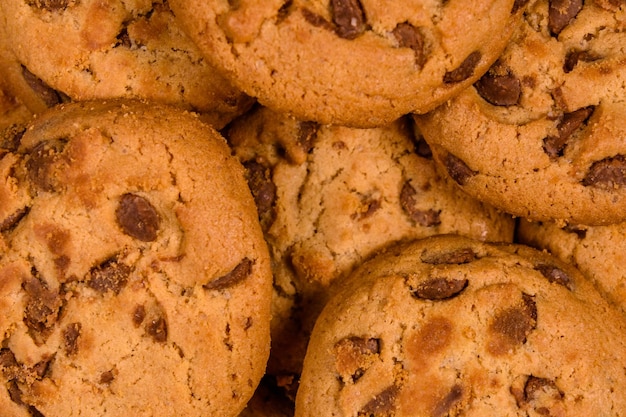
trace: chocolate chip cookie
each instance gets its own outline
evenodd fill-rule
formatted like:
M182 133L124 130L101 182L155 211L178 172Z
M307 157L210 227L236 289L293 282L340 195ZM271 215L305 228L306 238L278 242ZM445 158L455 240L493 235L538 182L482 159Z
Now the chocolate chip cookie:
M626 313L626 262L624 255L626 248L626 223L619 223L601 226L571 225L560 226L554 222L525 221L521 220L517 229L517 239L521 242L549 252L564 261L573 264L591 280L606 297Z
M354 127L375 127L389 123L407 113L428 111L471 84L487 70L501 52L519 21L527 0L494 0L406 1L401 4L389 4L376 1L338 1L272 0L261 2L254 0L231 1L171 0L170 4L181 24L207 58L220 68L234 84L266 106L304 120L314 120L320 123L348 125Z
M456 233L482 240L512 241L514 225L512 218L468 196L436 173L427 146L415 130L410 118L403 118L384 127L361 129L304 122L259 106L254 111L236 120L225 134L235 153L246 168L249 183L256 200L260 218L273 259L275 302L272 337L273 348L268 368L269 373L298 372L310 329L319 310L325 301L328 287L333 281L340 279L365 259L393 242L443 233Z
M181 105L184 109L198 111L210 122L220 127L247 109L252 100L229 82L203 57L194 44L181 30L166 1L77 0L6 0L0 6L0 18L3 34L0 38L5 58L0 73L11 80L16 94L33 112L39 112L61 101L117 98L121 97L147 99L163 103Z
M538 0L526 8L522 25L501 57L480 80L447 103L425 116L416 116L416 120L441 167L468 193L516 215L537 220L555 219L563 223L604 224L623 221L626 217L626 126L623 121L626 110L626 88L623 82L625 76L626 8L623 2Z
M494 416L620 416L626 408L624 362L626 358L626 322L623 315L605 301L579 271L549 255L521 245L484 243L457 236L437 236L395 247L359 267L339 288L322 312L311 336L296 402L296 416Z
M150 102L110 101L74 103L60 106L37 117L21 136L2 144L0 151L0 276L0 404L13 415L89 415L126 416L133 415L236 416L243 408L263 375L269 353L271 286L269 256L242 166L233 158L223 137L193 114Z

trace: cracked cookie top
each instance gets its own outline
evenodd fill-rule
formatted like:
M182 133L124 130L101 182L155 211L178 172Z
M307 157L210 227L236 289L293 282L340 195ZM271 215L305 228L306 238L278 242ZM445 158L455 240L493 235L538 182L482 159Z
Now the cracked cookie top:
M222 69L233 83L268 107L306 120L357 127L371 127L386 124L409 112L426 112L469 85L487 70L505 46L525 7L526 0L481 0L469 2L461 0L413 0L400 3L360 0L274 0L259 2L255 0L227 1L170 0L170 4L182 26L208 58Z
M180 28L166 1L80 0L6 0L0 6L0 20L4 32L2 37L4 61L2 67L3 76L11 80L17 95L36 113L62 101L120 98L148 99L167 104L175 104L200 113L209 121L220 127L248 108L252 100L235 87L204 59L194 44Z
M609 305L579 271L551 256L522 245L485 243L458 236L440 235L394 247L363 264L335 292L316 323L308 348L296 401L296 417L327 415L356 416L487 416L594 415L619 416L626 407L626 400L621 392L626 386L623 362L626 358L626 322L621 312ZM607 368L606 363L618 364Z
M0 404L14 416L91 415L141 415L234 416L244 407L263 374L269 352L271 277L268 252L241 166L233 156L223 138L195 116L180 109L133 101L67 103L38 116L33 123L13 138L0 143L0 371Z
M626 74L626 9L625 3L605 0L538 0L527 6L522 24L497 62L472 86L432 112L415 118L442 169L470 194L516 215L537 220L555 219L562 223L601 224L624 221L626 210L626 129L622 118L626 108L626 88L623 81Z
M512 217L468 196L436 172L429 150L410 118L402 118L384 127L361 129L304 122L259 106L252 112L236 120L224 133L235 153L245 167L273 259L275 298L273 341L274 350L268 366L269 372L296 371L300 368L289 363L294 357L286 353L300 347L294 334L308 331L331 283L344 277L356 266L376 252L396 241L445 233L455 233L489 241L512 241L514 224Z

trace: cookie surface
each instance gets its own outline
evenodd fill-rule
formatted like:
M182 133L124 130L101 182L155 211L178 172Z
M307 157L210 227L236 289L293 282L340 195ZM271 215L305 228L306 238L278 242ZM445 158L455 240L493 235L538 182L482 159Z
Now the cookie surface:
M0 41L4 44L2 74L12 80L16 93L32 111L39 112L68 98L75 101L116 98L147 99L162 103L179 105L186 109L199 112L210 122L220 127L250 107L251 99L220 75L218 71L205 60L192 42L180 29L166 1L145 1L127 2L119 0L102 1L92 0L33 1L7 0L0 5L0 19L4 33Z
M302 122L260 106L253 112L235 121L225 134L235 153L247 169L249 182L256 200L273 260L275 303L273 326L273 349L268 368L269 373L298 372L309 330L320 307L326 300L326 292L332 282L341 279L358 264L386 246L399 240L428 236L441 233L456 233L483 240L512 241L514 225L512 218L469 197L437 174L424 143L414 131L409 117L380 128L359 129Z
M486 416L594 415L619 416L626 407L626 400L622 394L626 381L623 366L605 367L606 363L623 364L626 354L625 324L623 316L608 305L578 271L550 256L524 246L481 243L457 236L437 236L397 247L362 265L327 304L314 329L308 349L296 402L296 416L442 416L453 415Z
M533 222L521 220L518 225L516 237L521 242L539 249L546 250L562 260L574 265L589 278L608 299L616 304L622 311L626 312L626 261L623 254L626 250L626 224L622 223L600 226L572 225L560 226L553 222Z
M622 122L626 109L626 88L623 83L626 55L623 46L626 41L626 9L623 2L595 1L553 1L539 0L527 7L522 25L499 60L477 83L428 115L415 117L441 166L470 194L518 216L539 220L557 219L562 222L590 224L605 224L624 220L626 209L626 125ZM558 12L561 3L567 13Z
M193 115L174 108L145 103L112 101L67 104L40 115L22 136L3 144L0 156L0 329L2 336L0 351L0 404L14 416L45 415L137 415L234 416L243 409L264 372L269 352L271 277L268 252L240 163L232 157L224 139Z
M372 1L337 1L273 0L260 3L254 0L231 2L224 0L209 2L193 0L171 0L170 4L181 24L207 57L220 67L234 84L269 108L305 120L359 127L373 127L386 124L407 113L427 111L469 85L487 70L502 50L520 17L526 1L502 0L452 1L406 1L396 5Z

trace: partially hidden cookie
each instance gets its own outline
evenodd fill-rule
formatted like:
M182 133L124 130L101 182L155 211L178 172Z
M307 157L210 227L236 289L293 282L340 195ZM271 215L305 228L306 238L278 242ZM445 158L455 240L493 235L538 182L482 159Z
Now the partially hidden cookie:
M615 303L626 314L626 260L623 255L626 251L626 222L600 226L570 225L562 226L550 221L541 222L520 220L515 234L518 241L542 250L546 250L562 260L575 266L588 277L605 296L609 300Z
M259 2L255 0L229 1L170 0L170 4L182 26L209 60L219 67L234 84L269 108L305 120L356 127L374 127L386 124L408 113L428 111L471 84L485 72L503 50L512 32L519 22L526 0L424 1L406 1L395 5L369 0L330 1L274 0Z
M457 236L438 236L398 246L359 267L334 294L320 316L311 336L296 402L295 416L429 416L621 416L626 408L624 362L626 358L626 322L622 314L607 303L579 271L549 255L521 245L484 243Z
M272 331L272 351L267 371L274 375L299 372L309 331L321 307L325 303L328 286L344 277L356 266L376 252L396 241L445 233L455 233L489 241L512 241L514 225L512 217L477 201L456 188L454 184L437 174L427 146L414 128L411 118L403 118L384 127L361 129L304 122L260 106L253 111L238 119L224 132L235 154L246 168L248 180L257 205L273 261L274 281L274 307Z
M589 224L604 224L622 221L626 218L626 127L623 121L626 110L626 86L622 83L625 75L626 7L623 2L595 1L556 1L538 0L527 8L522 26L496 64L475 84L428 115L415 117L441 166L465 191L506 211L525 218Z
M248 108L252 100L229 82L201 54L194 44L180 28L166 1L76 0L49 1L45 0L6 0L0 6L2 64L0 74L12 81L14 92L33 112L39 112L62 101L119 98L147 99L162 103L178 105L185 109L199 112L209 122L221 127Z
M271 278L268 252L241 165L233 158L223 137L192 114L179 109L146 102L112 101L66 104L39 115L21 136L1 144L0 151L0 409L3 416L59 416L66 415L121 416L140 415L235 416L244 408L263 374L269 353Z

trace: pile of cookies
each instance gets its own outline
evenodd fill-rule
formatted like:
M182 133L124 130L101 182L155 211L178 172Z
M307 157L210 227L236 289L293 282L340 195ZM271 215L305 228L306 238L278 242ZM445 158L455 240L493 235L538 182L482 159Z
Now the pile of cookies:
M620 416L626 414L626 243L626 4L624 0L463 0L386 2L366 0L214 0L2 0L0 14L0 416L233 416L245 417L364 416Z

